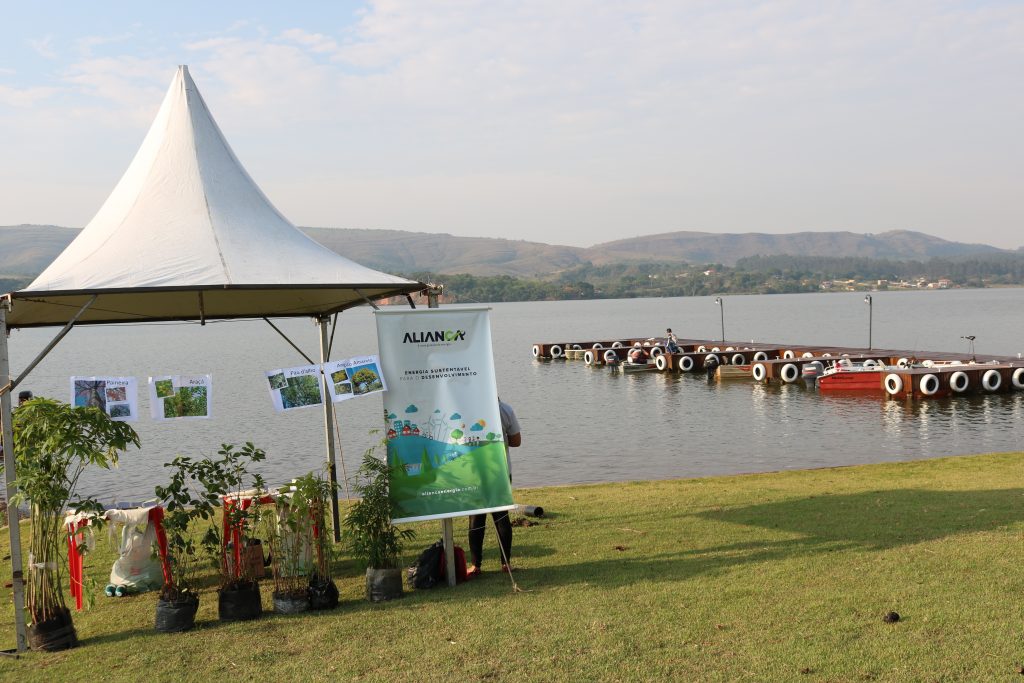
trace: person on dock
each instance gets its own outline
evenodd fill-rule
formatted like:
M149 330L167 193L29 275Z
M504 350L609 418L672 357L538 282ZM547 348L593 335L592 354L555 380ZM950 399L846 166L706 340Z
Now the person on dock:
M671 328L666 328L666 350L670 353L679 353L681 350L678 344L677 336L672 332Z
M485 537L487 514L470 515L468 539L472 564L467 571L468 578L481 574L483 554L483 542ZM510 481L511 481L511 463L508 448L519 447L522 442L520 424L514 411L510 405L501 401L500 396L498 401ZM509 512L505 511L491 513L497 531L502 563L502 571L508 573L512 546L512 528Z
M628 355L629 362L633 364L646 364L648 360L648 353L643 347L637 346L631 349Z

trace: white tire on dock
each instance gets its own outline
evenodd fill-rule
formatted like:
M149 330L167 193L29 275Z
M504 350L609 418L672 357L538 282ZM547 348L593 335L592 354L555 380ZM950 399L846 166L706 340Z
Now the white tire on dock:
M888 394L894 396L902 392L903 388L903 380L901 376L894 373L890 373L885 377L884 384L885 389Z
M831 358L832 356L832 354L827 352L823 353L820 355L824 358Z
M919 381L919 389L922 394L926 396L932 396L937 393L941 385L940 381L937 375L929 373L921 377Z
M662 371L666 370L667 366L667 359L664 355L660 354L655 357L655 366L657 370Z
M731 361L731 365L743 365L745 362L745 356L741 353L736 353L732 356Z
M709 363L714 360L715 364L721 364L721 360L717 354L713 353L710 353L705 356L703 363L703 367L708 367Z
M727 352L731 352L735 350L735 347L729 346L730 347L726 347L725 351Z
M783 355L783 359L791 359L795 358L796 355L794 351L788 349L784 351Z
M608 349L610 350L606 350L603 356L605 363L610 363L615 362L619 359L617 354L614 350Z
M540 345L539 345L534 344L532 348L532 354L534 358L539 358L541 354L541 349Z
M951 374L949 380L950 388L956 393L964 393L969 387L969 377L964 371L958 371Z
M700 345L696 350L697 353L706 353L708 349L707 348L706 346L702 345Z
M757 363L753 365L751 373L754 380L759 382L765 380L767 373L766 367L761 363Z
M781 368L780 377L785 383L793 383L800 377L800 371L795 363L787 363Z
M755 361L764 361L768 360L768 354L763 351L758 351L754 354L753 359Z
M611 348L615 349L617 348L621 348L625 345L620 341L616 341L612 343Z
M561 346L556 344L550 347L549 352L551 358L556 359L562 357L563 353Z
M720 348L716 346L711 348L711 352L716 354L721 352Z
M595 343L592 345L592 349L596 350L600 350L604 349L602 344L598 342L599 343Z
M873 368L880 364L874 359L868 358L863 363L863 368Z
M810 352L804 352L801 356L801 358L807 359L808 358L813 358L814 354Z
M897 360L896 365L900 368L907 368L910 364L909 359L905 357L902 357Z
M991 392L998 391L1002 383L1002 377L997 370L987 370L982 377L982 385L985 390Z
M688 356L681 356L678 360L678 367L681 372L689 372L693 370L694 365L694 361L692 356L686 355Z
M642 348L643 346L643 344L639 341L635 342L634 341L633 347L636 348Z
M922 367L929 368L934 367L935 364L933 360L927 359L921 362Z
M575 344L572 346L572 350L582 350L582 349L581 345L577 344Z
M659 346L654 346L650 351L651 356L656 358L661 356L665 351Z
M1024 368L1018 368L1012 373L1011 379L1013 386L1018 389L1024 389Z
M593 350L588 350L583 353L583 358L586 365L593 365L595 361L595 354Z

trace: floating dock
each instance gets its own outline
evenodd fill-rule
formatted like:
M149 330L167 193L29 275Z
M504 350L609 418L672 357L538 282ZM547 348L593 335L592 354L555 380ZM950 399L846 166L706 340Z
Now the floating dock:
M533 344L532 353L536 360L579 360L592 367L608 366L620 371L652 371L682 373L707 373L709 379L816 384L821 391L876 393L900 399L923 399L975 393L1001 393L1024 389L1024 360L1007 356L986 356L980 360L967 354L827 346L750 343L689 339L677 340L678 351L668 352L665 340L655 338L622 338ZM627 361L634 348L643 349L646 362L638 366Z

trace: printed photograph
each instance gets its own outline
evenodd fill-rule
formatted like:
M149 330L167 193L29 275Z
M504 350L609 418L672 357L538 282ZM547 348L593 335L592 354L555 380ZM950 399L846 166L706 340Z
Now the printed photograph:
M124 418L131 417L131 407L129 403L117 403L113 404L108 404L110 418Z
M315 375L304 375L288 378L286 387L282 388L280 392L283 408L287 409L307 406L321 403L320 386L319 376Z
M282 389L287 386L287 380L283 372L278 372L278 373L268 376L268 380L271 390L275 390Z
M106 412L106 383L102 380L75 380L74 385L75 407L95 407Z
M208 416L207 387L203 386L193 386L191 387L180 387L176 393L171 397L164 399L164 418L195 417L204 417Z
M332 373L331 374L331 378L333 383L348 382L348 376L346 370L343 368Z
M343 395L352 394L353 392L351 383L346 381L334 384L334 390L336 395Z
M118 386L116 387L110 387L106 388L106 401L127 401L127 387L123 386Z
M353 367L348 370L353 386L354 394L359 395L380 391L383 387L380 377L380 371L376 363L370 363L365 365Z
M170 379L156 380L154 383L156 395L159 398L167 398L174 395L173 381Z

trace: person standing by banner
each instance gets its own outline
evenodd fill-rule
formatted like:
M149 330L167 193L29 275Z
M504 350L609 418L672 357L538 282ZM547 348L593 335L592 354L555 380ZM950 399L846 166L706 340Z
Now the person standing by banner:
M470 515L468 538L472 563L466 574L471 577L481 573L483 541L485 537L487 514ZM508 465L509 477L511 482L511 463L508 448L519 447L522 442L521 428L515 413L510 405L502 401L499 396L498 402L505 444L506 461ZM491 513L498 535L503 571L509 572L512 541L512 528L508 510Z

